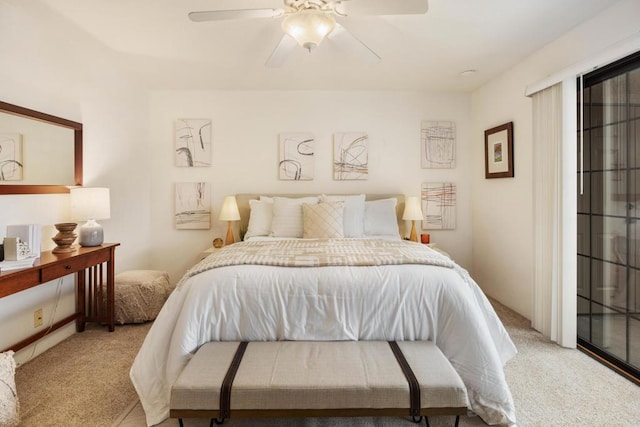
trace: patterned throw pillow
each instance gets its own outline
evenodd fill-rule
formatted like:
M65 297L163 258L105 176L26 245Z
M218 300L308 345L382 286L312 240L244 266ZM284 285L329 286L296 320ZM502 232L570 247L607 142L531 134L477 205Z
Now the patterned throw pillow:
M303 238L340 238L344 237L344 227L343 222L344 202L336 202L332 203L303 204Z
M15 361L13 357L13 351L0 353L0 426L6 426L10 427L19 425L19 406L15 382Z

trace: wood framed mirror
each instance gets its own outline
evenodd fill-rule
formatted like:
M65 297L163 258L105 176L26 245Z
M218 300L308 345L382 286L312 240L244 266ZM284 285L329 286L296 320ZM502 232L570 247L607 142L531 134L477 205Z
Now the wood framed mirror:
M70 187L82 185L83 177L82 164L83 124L4 102L0 101L0 194L36 194L69 193Z

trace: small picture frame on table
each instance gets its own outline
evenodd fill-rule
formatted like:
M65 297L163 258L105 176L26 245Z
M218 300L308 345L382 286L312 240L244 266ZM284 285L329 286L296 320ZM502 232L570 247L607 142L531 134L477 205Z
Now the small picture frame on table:
M513 121L490 129L485 131L485 179L496 178L514 177L513 148Z

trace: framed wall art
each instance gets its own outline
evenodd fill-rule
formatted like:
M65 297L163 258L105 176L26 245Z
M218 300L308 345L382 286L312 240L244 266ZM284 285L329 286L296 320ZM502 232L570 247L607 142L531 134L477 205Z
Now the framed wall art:
M455 157L456 131L455 122L451 121L428 121L426 120L421 122L421 167L431 169L450 169L455 168Z
M315 160L314 156L315 142L313 134L307 133L282 133L279 137L279 180L313 180L315 172Z
M426 230L447 230L456 228L456 217L457 187L455 183L423 183L421 188L422 210L424 216L422 228Z
M204 182L190 182L186 183L175 183L175 225L176 229L210 229L211 221L211 210L210 187L208 183Z
M344 132L344 133L334 133L333 174L334 180L364 180L368 179L368 135L364 132Z
M0 181L19 181L23 179L22 139L22 135L18 133L0 133Z
M485 179L496 178L514 177L513 148L513 121L490 129L485 131Z
M179 167L207 167L211 166L212 160L211 120L207 119L179 119L176 121L175 136L175 165Z

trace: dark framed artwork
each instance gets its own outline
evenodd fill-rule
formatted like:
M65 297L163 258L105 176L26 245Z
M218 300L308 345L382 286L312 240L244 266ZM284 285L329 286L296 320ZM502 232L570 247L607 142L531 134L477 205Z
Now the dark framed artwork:
M490 129L485 131L485 179L496 178L514 177L513 148L513 121Z

